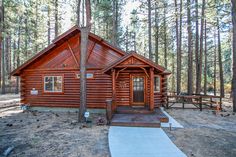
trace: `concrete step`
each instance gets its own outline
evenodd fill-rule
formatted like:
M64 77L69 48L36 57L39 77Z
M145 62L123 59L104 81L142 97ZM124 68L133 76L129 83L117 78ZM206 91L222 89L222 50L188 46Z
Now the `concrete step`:
M159 123L161 123L160 119L153 114L114 114L111 122L111 126L121 126L138 127L153 127L158 128L162 125Z

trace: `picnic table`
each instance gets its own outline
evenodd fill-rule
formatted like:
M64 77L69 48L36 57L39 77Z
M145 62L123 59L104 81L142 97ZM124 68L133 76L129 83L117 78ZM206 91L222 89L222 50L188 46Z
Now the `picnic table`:
M217 109L222 110L222 98L221 96L207 95L197 95L193 94L195 95L168 95L167 98L166 108L171 108L169 107L175 108L179 108L177 107L172 107L177 103L181 103L183 109L185 108L185 104L193 104L196 108L200 109L201 112L203 108L203 106L213 109L213 108Z

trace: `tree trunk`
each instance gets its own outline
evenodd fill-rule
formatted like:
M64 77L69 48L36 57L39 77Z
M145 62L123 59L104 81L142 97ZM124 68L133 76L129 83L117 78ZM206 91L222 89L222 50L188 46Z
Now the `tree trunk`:
M10 36L11 35L7 34L5 42L5 77L10 78L8 77L9 75L9 71L10 73L9 68L9 61L10 47L9 43L10 41Z
M36 18L35 19L34 29L35 29L34 33L35 47L35 53L39 52L38 51L38 28L37 30L38 24L38 1L36 1L36 5L35 14Z
M19 19L18 34L17 49L17 69L20 65L20 50L21 36L21 16ZM18 94L19 92L19 77L17 76L16 82L16 86L15 93Z
M2 58L1 60L2 56L2 43L3 39L2 35L3 31L3 0L2 0L0 4L0 90L2 87L1 83L2 81L2 74L1 76L2 72L2 66L1 68L2 62Z
M25 58L28 59L28 34L29 36L28 29L28 21L26 17L25 20L25 39L24 37L25 43ZM27 18L27 15L26 16Z
M187 0L187 21L188 25L187 29L188 33L188 94L191 95L193 94L193 58L192 41L192 32L191 15L191 4L190 0Z
M78 3L77 8L77 12L76 10L77 16L77 25L80 26L80 15L81 9L80 11L81 0L77 0L77 5Z
M59 26L58 19L58 0L55 0L55 5L54 3L55 7L55 39L58 35L58 24Z
M86 8L85 6L86 12L86 26L80 28L81 32L81 41L80 66L80 103L79 118L79 122L83 122L84 120L84 114L86 111L86 103L87 97L86 99L87 94L86 89L86 64L88 45L88 36L91 29L91 22L90 24L91 18L91 9L90 0L86 0L86 4L85 2Z
M129 30L128 26L126 26L126 31L125 35L126 33L125 38L125 42L126 40L125 45L126 49L125 47L126 50L126 53L128 53L129 49L128 45L129 47L129 38L128 34Z
M199 32L198 25L199 27L198 16L198 0L195 0L195 15L196 21L195 25L196 33L195 41L196 39L195 44L195 56L196 72L196 91L194 92L198 93L199 89L198 88L199 73L198 75L199 71L199 68L198 70L199 66L199 57L198 55L199 51L198 53L199 49Z
M51 27L50 20L51 22L50 14L51 16L50 11L50 5L48 5L48 11L47 9L48 13L48 19L47 23L48 29L48 45L50 45L51 39L51 30L50 25Z
M9 46L8 57L8 72L9 76L10 74L12 70L11 59L12 49L11 45L13 44L11 44L12 40L12 35L10 35L9 37L8 48ZM11 77L9 77L9 78L10 78Z
M118 18L117 19L118 15L118 8L117 4L118 6L117 2L118 4L117 0L112 0L112 7L113 15L112 13L113 18L112 33L112 44L115 46L117 46L117 30L118 20L117 22Z
M180 58L179 53L180 55L179 50L180 50L179 47L179 24L178 11L177 0L175 0L175 21L176 37L176 43L177 59L177 69L176 74L177 72L176 77L176 93L179 94L180 92L180 85L181 87L180 83L181 77L180 70L182 70L178 68L180 68L179 61Z
M159 30L158 15L158 2L156 2L155 5L155 60L156 64L158 64L159 56L159 51L158 53L159 49Z
M167 33L166 26L167 28L166 23L166 9L167 5L165 1L164 3L164 65L166 69L167 67L167 47L168 49L167 44Z
M149 54L149 58L151 61L153 57L152 52L152 42L151 39L152 41L151 36L152 36L151 29L152 29L151 26L151 0L148 0L148 40Z
M232 68L233 72L232 86L232 90L233 106L233 111L236 112L236 2L235 0L231 0L232 4L232 16L233 32L233 70Z
M198 75L197 79L198 77L197 82L197 88L196 93L199 94L201 93L201 88L202 72L202 64L203 48L203 40L204 24L204 19L205 13L204 15L205 9L205 0L203 0L202 3L202 8L201 21L201 25L200 40L200 49L198 64L198 70L197 75Z
M218 58L219 66L220 82L220 96L224 97L224 86L223 69L222 64L221 49L221 43L220 28L219 23L219 19L217 16L217 23L218 39Z
M176 35L177 41L176 39L177 47L176 45L177 49L177 75L176 79L177 85L176 89L178 95L179 94L181 90L181 54L182 38L182 0L180 0L180 26L179 26L178 25L177 4L177 0L175 0L175 6L176 10L175 8L176 14ZM178 27L179 27L179 32L178 31Z
M1 14L0 12L0 20L1 30L0 41L2 45L1 48L2 48L1 51L1 58L0 58L2 66L1 67L1 72L3 73L0 73L1 77L1 83L0 81L2 92L2 94L5 94L5 62L4 64L5 58L5 46L4 42L5 42L4 38L2 37L2 33L5 29L4 22L4 11L3 0L1 6L0 10Z
M205 21L205 30L204 28L205 33L204 38L205 40L204 45L205 43L204 54L204 59L205 63L204 66L205 64L204 69L204 93L206 96L207 92L207 38L206 34L207 36L206 23L206 19Z
M214 32L214 94L216 97L216 64L217 52L216 39L216 32Z
M16 41L14 38L13 45L13 69L16 69L16 52L17 50Z

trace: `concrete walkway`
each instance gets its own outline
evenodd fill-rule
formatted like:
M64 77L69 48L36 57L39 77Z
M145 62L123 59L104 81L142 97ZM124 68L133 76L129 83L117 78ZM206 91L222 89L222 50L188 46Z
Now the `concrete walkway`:
M176 128L185 128L172 117L166 112L165 112L163 108L161 108L162 112L169 118L169 122L167 123L161 123L161 127L170 127L171 124L171 127Z
M112 126L109 130L109 146L111 154L111 157L187 157L184 153L175 146L166 134L161 128L154 128L132 127L120 127Z

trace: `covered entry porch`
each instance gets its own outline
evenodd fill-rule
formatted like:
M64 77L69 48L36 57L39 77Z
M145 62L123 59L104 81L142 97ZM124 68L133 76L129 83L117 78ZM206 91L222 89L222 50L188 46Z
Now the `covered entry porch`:
M117 124L121 124L117 122L125 120L127 121L127 125L131 125L131 123L142 123L146 121L148 122L156 120L159 126L161 121L168 121L165 119L163 120L163 114L161 114L161 111L155 112L155 107L160 106L166 102L166 94L167 86L166 81L167 77L170 73L166 72L164 68L139 55L135 53L130 53L111 65L104 69L104 73L110 75L112 79L112 98L107 101L107 106L111 113L109 114L110 119L113 118L113 125L116 118L116 123ZM149 114L149 119L146 115ZM154 114L151 117L150 114Z

